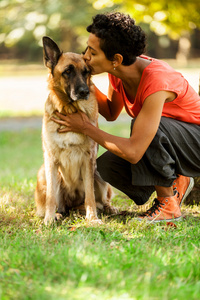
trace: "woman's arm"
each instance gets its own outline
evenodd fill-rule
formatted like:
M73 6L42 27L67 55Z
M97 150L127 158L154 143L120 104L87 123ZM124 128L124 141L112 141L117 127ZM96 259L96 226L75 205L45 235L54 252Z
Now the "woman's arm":
M155 93L146 98L142 108L133 125L131 137L129 138L118 137L107 133L96 127L92 125L87 117L84 113L78 113L66 116L58 113L56 114L63 120L51 119L58 123L66 126L66 128L59 130L60 133L65 132L73 131L74 132L80 132L88 136L94 140L99 144L111 152L135 165L140 159L141 159L154 137L158 129L161 117L163 107L165 100L169 97L169 93L164 91L159 92Z
M123 99L122 99L120 94L115 91L111 85L110 81L109 84L108 93L108 97L105 95L95 86L95 92L98 103L99 111L100 114L105 117L107 121L112 121L116 120L120 113L123 107Z

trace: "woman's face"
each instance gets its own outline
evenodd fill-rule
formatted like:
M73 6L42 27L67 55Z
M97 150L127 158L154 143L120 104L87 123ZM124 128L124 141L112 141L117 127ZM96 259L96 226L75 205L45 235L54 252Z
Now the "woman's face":
M87 64L91 69L92 71L92 75L99 74L104 72L108 72L109 74L112 70L113 72L113 62L107 59L103 51L101 50L100 45L99 38L95 36L97 35L91 33L89 36L87 44L88 44L86 51L83 57L85 60Z

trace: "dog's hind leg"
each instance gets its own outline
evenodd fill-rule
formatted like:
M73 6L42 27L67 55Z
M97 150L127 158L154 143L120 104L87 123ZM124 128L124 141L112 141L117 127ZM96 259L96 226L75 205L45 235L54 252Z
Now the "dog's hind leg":
M102 212L106 213L107 214L116 214L118 213L118 209L111 205L111 201L114 195L114 193L111 186L106 182L102 179L98 171L96 169L94 174L95 192L95 196L97 208Z

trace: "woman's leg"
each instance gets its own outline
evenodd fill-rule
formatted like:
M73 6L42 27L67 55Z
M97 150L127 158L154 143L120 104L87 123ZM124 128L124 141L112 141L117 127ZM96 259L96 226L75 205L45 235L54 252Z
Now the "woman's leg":
M138 164L133 165L109 152L104 153L97 161L98 169L103 179L115 187L123 192L136 202L137 205L143 204L147 201L154 190L156 189L158 195L158 199L150 212L159 221L164 220L179 219L181 215L180 210L180 200L179 193L173 194L173 182L182 180L179 184L179 188L183 181L185 186L182 190L182 194L181 198L183 198L185 191L190 192L192 185L188 183L188 177L182 176L180 180L177 174L182 174L188 176L200 176L200 127L196 125L186 123L168 118L162 117L158 131L156 135L143 157ZM149 215L150 221L152 221L152 216ZM164 210L167 205L168 209ZM162 212L160 217L160 211Z
M149 198L155 189L153 186L134 186L132 183L132 179L131 164L115 155L107 151L102 156L97 159L97 168L102 178L116 188L124 193L130 198L138 205L141 205L148 201ZM151 222L159 222L165 220L171 221L175 219L177 220L181 218L180 208L178 204L178 194L174 195L173 187L165 187L157 186L156 189L158 196L158 198L154 200L154 205L143 215L138 217L139 222L144 219L144 218ZM171 196L166 198L165 196ZM159 197L162 195L164 197Z
M156 190L153 186L136 186L132 184L132 177L131 164L127 161L115 155L108 151L107 151L97 159L97 168L101 176L105 181L109 183L114 187L126 194L130 198L138 205L142 205L147 202L152 193Z

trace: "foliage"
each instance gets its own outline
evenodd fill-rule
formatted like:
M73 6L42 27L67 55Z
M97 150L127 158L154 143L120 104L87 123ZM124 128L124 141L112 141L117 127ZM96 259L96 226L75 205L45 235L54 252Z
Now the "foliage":
M90 22L93 15L107 11L119 10L128 13L136 19L137 23L143 23L146 31L150 30L161 36L168 34L171 38L176 39L185 31L191 30L200 27L200 2L197 0L192 1L188 0L184 0L184 6L182 0L175 0L171 1L163 0L139 0L86 0L60 0L56 1L52 0L0 0L0 54L2 58L15 57L31 60L41 58L41 38L45 35L49 35L59 43L64 50L69 51L82 51L85 45L87 37L86 27Z
M60 0L56 1L50 0L4 0L0 2L0 33L0 44L9 50L11 48L15 55L25 58L30 51L32 56L37 56L41 55L41 49L42 41L41 43L42 36L47 35L55 39L58 43L63 42L63 48L68 51L83 50L82 45L85 44L84 35L86 35L86 27L92 18L96 11L92 5L86 1L80 0Z
M114 217L102 216L104 225L93 227L88 225L80 215L74 212L53 226L45 227L40 219L35 216L35 208L33 196L36 182L36 173L42 161L42 156L40 130L27 130L20 132L1 132L0 139L0 180L1 184L0 195L0 296L1 300L18 299L23 300L30 299L51 300L55 299L62 300L66 299L111 300L140 300L145 299L170 300L174 299L195 300L199 299L200 289L200 270L199 251L200 243L199 238L200 232L199 223L200 207L183 207L184 221L178 223L176 228L163 225L148 225L144 223L138 223L133 217L137 212L137 207L125 196L119 193L112 202L121 210L127 210L128 214ZM126 125L122 124L114 130L115 126L111 125L113 133L126 135Z
M121 6L121 11L128 13L139 23L145 23L150 24L150 29L158 35L163 35L167 34L176 39L186 30L192 30L196 28L200 28L200 2L197 0L192 1L188 0L183 1L181 0L175 0L171 1L165 0L138 0L106 0L102 1L98 0L92 0L94 7L98 7L99 9L105 7L109 7L112 5L116 4Z

